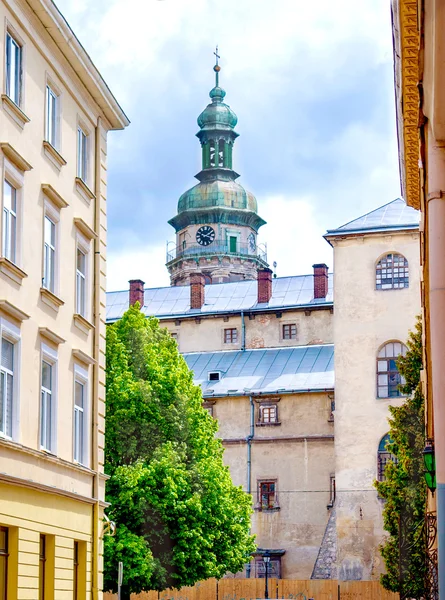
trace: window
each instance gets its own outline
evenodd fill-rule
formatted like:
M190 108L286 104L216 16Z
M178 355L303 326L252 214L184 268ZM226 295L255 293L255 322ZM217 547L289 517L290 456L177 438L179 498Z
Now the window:
M276 481L258 481L258 509L264 511L277 509L278 507L276 489Z
M54 148L58 148L58 124L59 102L59 97L49 84L46 88L46 139Z
M7 582L8 560L8 529L4 527L0 527L0 600L6 600L7 596Z
M270 404L264 405L259 407L259 424L263 424L265 425L270 424L274 424L278 423L278 408L276 404Z
M0 435L7 437L12 437L12 420L14 393L14 343L2 336L1 343L0 385Z
M401 342L389 342L380 349L377 360L377 398L383 398L398 397L402 395L399 386L405 382L398 370L397 363L397 359L400 355L405 356L406 352L406 347Z
M86 183L87 179L87 135L83 129L79 125L77 133L77 177Z
M57 398L57 355L56 351L42 343L41 378L41 395L40 418L40 444L41 448L54 454L56 453L56 438L57 406L56 402Z
M56 257L56 225L47 214L44 218L44 260L43 283L43 287L55 294L55 273L56 265L55 267Z
M267 567L268 571L268 578L281 578L281 556L274 555L273 552L270 552L271 557ZM261 556L255 556L255 578L265 578L265 565L262 554Z
M229 236L229 252L234 253L238 252L237 251L237 237L235 236Z
M3 231L2 248L3 256L15 263L16 262L17 246L17 189L6 180L4 180L3 195Z
M382 290L408 288L409 286L409 269L408 262L404 256L396 253L390 253L380 259L376 266L376 290Z
M86 318L86 272L87 258L85 253L78 247L77 249L76 268L76 312L82 316Z
M6 35L6 94L18 107L21 103L21 88L22 66L22 47L12 36L9 32Z
M296 324L283 324L282 327L282 336L283 340L287 340L296 339L297 335L297 333Z
M172 338L177 342L178 340L178 333L176 332L170 332Z
M208 381L220 381L221 377L221 375L220 371L214 371L208 373Z
M226 328L228 329L224 329L224 343L237 343L237 329L235 328Z
M385 471L386 465L390 462L397 464L397 459L395 455L388 451L387 446L393 442L389 434L386 434L381 440L379 444L378 450L377 463L377 478L380 482L385 480Z
M85 426L85 416L86 386L84 382L76 379L75 383L74 400L74 461L84 464L84 448Z
M39 600L45 600L45 575L46 553L46 536L41 534L40 537L39 563Z

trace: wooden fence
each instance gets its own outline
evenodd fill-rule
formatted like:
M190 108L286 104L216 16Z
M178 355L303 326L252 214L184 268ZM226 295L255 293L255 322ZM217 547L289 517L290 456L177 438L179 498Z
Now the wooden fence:
M307 600L399 600L399 594L388 592L377 581L349 581L345 582L333 580L301 580L269 579L269 599ZM132 595L132 600L256 600L264 598L265 580L261 579L210 579L199 583L192 587L184 587L179 590L172 589L161 592L150 591ZM104 593L104 600L117 600L117 594Z

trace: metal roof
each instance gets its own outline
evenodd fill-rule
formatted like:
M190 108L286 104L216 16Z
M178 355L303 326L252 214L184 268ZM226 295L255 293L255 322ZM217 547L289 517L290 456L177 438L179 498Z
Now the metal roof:
M336 229L328 230L325 237L344 234L359 233L369 231L384 231L388 229L394 230L413 229L418 229L420 218L420 212L406 205L403 199L399 198L391 202L354 220L343 225Z
M331 305L333 301L333 275L329 274L329 295L324 299L314 299L313 294L314 286L313 275L294 276L272 279L272 296L268 304L257 304L257 280L252 280L228 283L205 285L205 303L200 310L190 310L190 286L173 286L158 288L145 288L145 303L142 311L147 316L155 316L159 318L167 318L233 312L270 309L275 310L287 308L316 305ZM129 307L129 291L107 292L107 311L106 316L107 322L118 320Z
M287 393L293 392L297 393L330 390L334 389L334 346L330 344L269 349L191 353L183 355L189 367L193 371L195 384L201 385L204 397L233 395ZM221 371L221 381L209 381L208 376L211 371Z

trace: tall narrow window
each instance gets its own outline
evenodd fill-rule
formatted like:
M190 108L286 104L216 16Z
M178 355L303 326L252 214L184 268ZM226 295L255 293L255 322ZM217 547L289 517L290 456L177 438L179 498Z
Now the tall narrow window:
M45 216L44 221L44 262L43 283L43 287L54 293L55 291L55 271L56 249L56 224L47 216Z
M8 560L8 529L4 527L0 527L0 600L7 600L7 582Z
M40 442L42 449L52 451L53 415L53 365L42 359L41 388L41 404L40 427Z
M278 508L277 498L276 491L276 481L258 481L258 502L260 510L272 510Z
M51 87L47 84L46 91L46 140L56 149L58 145L58 96Z
M39 565L39 600L45 600L45 577L46 555L46 536L41 534L40 537Z
M79 125L77 135L77 175L82 181L87 182L87 135Z
M14 379L14 344L2 337L1 344L0 382L0 434L7 437L12 437L12 415L13 409Z
M20 45L12 36L8 31L6 38L6 94L15 104L20 105L21 101L21 84L22 62L22 49Z
M397 359L400 355L405 356L406 352L406 346L399 342L389 342L380 349L377 360L377 397L384 398L396 397L401 396L400 385L405 382L398 370L397 363Z
M3 235L2 244L3 256L10 260L12 262L16 262L17 232L17 190L6 180L4 180L3 195Z
M74 412L74 460L80 463L84 463L84 448L85 418L85 386L83 382L76 380L75 385Z
M85 317L86 315L86 254L79 248L77 248L76 269L76 312L81 315Z
M377 463L377 478L380 482L385 480L385 471L386 465L390 462L397 464L397 457L388 450L387 446L393 441L388 433L381 440L379 444L378 450Z

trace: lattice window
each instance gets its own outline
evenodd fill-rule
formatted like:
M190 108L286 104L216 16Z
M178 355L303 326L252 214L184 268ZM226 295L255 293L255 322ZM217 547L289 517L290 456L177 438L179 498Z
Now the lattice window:
M224 343L236 343L237 341L237 329L235 328L226 328L228 329L224 329Z
M259 406L259 423L264 424L274 424L278 422L278 408L276 404L268 404L270 405Z
M376 290L382 290L408 288L409 286L409 267L407 259L402 255L395 253L390 253L381 258L376 267Z
M271 556L270 560L268 564L268 578L272 578L281 579L281 556L274 556L272 552L270 552ZM262 556L255 556L255 578L265 578L265 564Z
M397 459L395 455L388 451L387 445L392 442L390 435L386 434L381 440L379 444L378 450L377 461L377 478L380 482L385 480L385 469L386 465L390 462L397 464Z
M277 488L277 484L276 480L262 480L258 482L258 508L263 511L272 510L278 508Z
M282 334L283 340L287 340L296 339L297 335L297 331L296 324L283 324L282 329Z
M377 397L382 398L398 397L402 395L399 386L405 383L404 379L399 373L397 365L397 359L400 355L405 356L407 350L405 345L399 342L389 342L380 349L377 360Z

